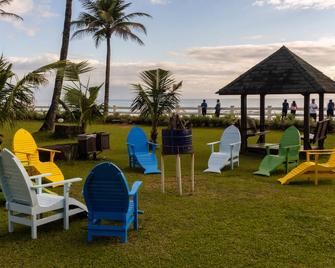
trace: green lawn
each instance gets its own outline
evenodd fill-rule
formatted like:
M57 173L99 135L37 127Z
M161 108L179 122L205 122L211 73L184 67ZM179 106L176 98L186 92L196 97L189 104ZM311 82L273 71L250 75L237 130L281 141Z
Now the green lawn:
M128 244L121 244L110 238L99 238L89 245L86 241L86 220L84 216L71 218L69 231L62 230L62 221L43 226L38 229L38 239L34 241L30 239L30 229L17 225L14 234L7 234L6 212L2 206L0 213L0 267L64 267L68 266L149 267L329 267L335 267L335 184L331 181L320 181L320 185L316 186L311 182L300 181L287 186L282 186L275 181L280 177L280 172L270 178L255 176L251 173L258 168L261 157L253 155L241 155L241 166L233 171L227 169L221 174L203 174L210 152L206 142L218 140L221 134L222 129L205 129L197 128L193 130L194 144L196 155L196 191L194 195L177 196L175 179L175 164L173 156L166 164L167 176L167 194L160 194L160 175L144 176L140 170L133 171L128 168L127 152L125 142L130 126L116 125L92 125L88 131L108 131L111 135L111 150L101 155L99 161L58 162L67 178L79 176L85 178L92 167L102 161L111 161L117 164L125 173L130 183L138 179L144 182L143 187L140 192L140 208L146 212L140 216L140 229L138 235L130 230ZM190 189L190 181L188 177L190 169L189 157L185 156L182 163L184 189L187 193ZM33 132L37 131L41 122L19 122L16 128L23 127ZM35 136L40 146L55 143L49 136L37 134ZM0 129L0 133L5 133L5 146L11 148L11 139L15 130ZM83 183L73 184L71 195L82 200L81 192ZM278 142L281 132L273 132L269 137L268 142ZM335 147L335 136L330 136L327 141L327 147ZM150 128L145 127L147 134ZM57 142L67 142L65 139Z

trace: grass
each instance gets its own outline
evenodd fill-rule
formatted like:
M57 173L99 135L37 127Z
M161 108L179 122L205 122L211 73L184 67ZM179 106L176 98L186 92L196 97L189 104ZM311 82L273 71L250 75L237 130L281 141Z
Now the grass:
M143 180L144 184L140 192L140 208L146 212L140 216L140 229L138 235L130 230L128 244L120 244L116 239L106 238L99 238L89 245L86 241L86 220L84 216L71 218L69 231L63 231L61 222L52 223L38 228L38 240L31 241L29 228L17 225L14 234L8 234L4 207L0 208L0 267L68 267L88 266L129 267L243 267L247 266L260 267L335 267L335 184L331 181L320 181L319 187L310 182L300 181L284 187L275 181L281 176L280 171L270 178L255 176L251 173L258 168L261 157L256 155L241 155L241 166L233 171L227 169L221 174L204 174L210 152L205 143L219 139L222 129L193 129L196 158L196 194L178 197L175 180L175 164L173 156L167 164L167 195L160 194L160 175L144 176L140 170L130 170L127 166L126 136L131 126L115 125L92 125L88 131L108 131L111 135L111 150L101 155L99 161L58 162L67 178L79 176L85 178L92 167L101 161L112 161L123 169L130 183L137 179ZM190 167L189 158L185 156L182 163L184 189L187 193L190 189L189 171ZM42 123L35 122L19 122L16 128L23 127L35 133ZM49 135L36 133L35 137L40 145L56 143ZM16 130L0 129L0 133L5 134L5 146L11 148L11 138ZM81 192L83 183L72 185L71 195L82 200ZM269 142L278 142L281 132L272 132L268 139ZM331 135L327 140L327 148L335 147L335 136ZM148 134L150 128L144 127ZM58 142L68 142L68 140L59 140Z

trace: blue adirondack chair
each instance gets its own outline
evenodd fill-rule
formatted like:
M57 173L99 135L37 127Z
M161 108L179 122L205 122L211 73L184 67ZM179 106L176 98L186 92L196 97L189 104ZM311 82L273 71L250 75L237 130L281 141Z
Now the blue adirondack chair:
M138 127L134 127L129 132L127 141L129 161L129 165L131 168L140 167L144 169L144 174L157 174L162 172L158 168L158 164L155 151L158 145L153 143L149 142L143 130ZM149 144L152 145L152 151L150 154L149 148Z
M133 184L131 192L129 190L127 181L121 170L114 164L105 162L94 167L88 176L85 183L83 191L84 198L88 209L88 241L91 242L94 236L113 236L120 237L122 243L127 243L127 233L131 224L133 224L135 230L138 231L138 191L142 184L142 181L137 181ZM103 220L109 221L111 225L102 224ZM117 225L111 223L117 223Z

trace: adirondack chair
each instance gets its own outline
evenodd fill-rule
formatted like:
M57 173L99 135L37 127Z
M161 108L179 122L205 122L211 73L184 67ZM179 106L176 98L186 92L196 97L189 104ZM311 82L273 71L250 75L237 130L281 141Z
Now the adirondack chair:
M325 120L317 122L316 126L313 130L309 135L309 140L310 144L309 145L309 149L313 149L312 148L311 144L315 144L318 143L317 149L324 149L324 143L327 137L329 124L330 124L330 120L328 119ZM304 140L304 136L303 137L302 135L301 140Z
M240 132L238 128L232 125L227 128L223 133L220 141L210 143L206 144L211 147L212 152L208 162L208 168L203 172L208 172L221 173L221 171L225 166L230 165L232 170L234 168L234 164L237 163L239 166L239 156L241 144L241 137ZM215 152L215 145L219 143L219 152Z
M8 211L8 230L10 233L14 231L14 223L25 225L31 227L31 235L32 239L37 239L37 227L56 220L64 219L64 230L69 229L69 217L87 210L86 206L75 199L69 197L71 183L82 181L78 178L61 181L64 186L64 196L42 193L42 189L46 187L50 187L58 183L53 183L41 184L43 177L51 175L49 174L42 174L29 177L24 167L18 158L8 150L4 149L0 154L0 181L6 200L6 208ZM31 180L35 180L36 184L34 186ZM49 212L54 212L50 216ZM46 212L48 216L44 217Z
M140 167L144 169L144 174L156 174L162 172L158 168L158 163L155 152L158 145L148 141L146 136L143 130L139 127L135 127L131 129L128 135L127 144L128 147L129 165L131 168ZM152 153L149 152L149 145L153 146L152 147Z
M299 160L299 153L301 144L299 131L294 126L290 126L285 132L281 139L279 146L279 150L278 155L270 155L270 147L273 145L268 145L266 149L267 149L267 154L260 164L258 171L253 173L257 175L270 176L271 172L275 170L279 167L284 164L287 174L288 170L289 164L293 164L297 165Z
M30 133L24 129L20 128L15 134L13 140L13 150L18 159L25 165L28 165L29 167L33 167L33 174L42 174L49 173L53 174L45 177L45 179L52 182L56 182L64 180L64 177L62 172L54 162L54 157L56 153L62 153L59 151L41 148L38 148L34 139ZM44 151L50 153L50 162L41 162L39 158L39 151ZM62 184L56 184L53 186L58 186Z
M306 177L309 179L314 177L315 186L317 185L320 177L325 178L335 179L335 148L331 150L309 150L305 151L306 153L306 161L295 168L283 177L277 180L283 185L285 185L298 178L302 177ZM319 161L319 157L326 155L330 155L330 156L327 162L321 163ZM311 158L314 156L314 159Z
M113 236L120 237L122 243L127 243L127 233L131 224L133 224L135 230L138 231L138 191L143 182L137 181L133 184L131 192L129 190L127 181L121 170L115 165L111 163L102 163L93 168L86 180L83 191L84 198L88 209L88 242L92 241L94 236ZM120 223L117 225L107 225L102 223L103 220L111 221Z

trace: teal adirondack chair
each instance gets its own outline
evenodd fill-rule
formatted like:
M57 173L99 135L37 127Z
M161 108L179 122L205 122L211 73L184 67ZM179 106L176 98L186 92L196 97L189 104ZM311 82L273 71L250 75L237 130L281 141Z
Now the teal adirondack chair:
M88 241L91 242L94 236L113 236L120 237L122 243L127 243L127 233L130 225L133 225L135 230L138 231L138 214L142 212L138 210L138 191L142 184L141 181L135 181L130 192L127 181L121 170L114 164L105 162L95 166L86 179L83 191L84 198L88 209ZM115 222L119 222L116 226Z
M286 172L287 174L290 163L291 164L297 165L299 160L299 153L301 145L301 141L300 134L297 128L292 126L286 129L281 139L279 146L279 150L278 155L270 155L270 149L271 145L267 146L267 154L260 164L258 171L253 173L257 175L270 176L271 172L272 172L284 164Z
M130 131L128 135L127 141L129 161L129 166L132 168L136 167L140 167L144 169L144 174L158 174L162 172L158 168L158 162L156 156L156 149L158 145L148 141L147 137L142 129L138 127L133 127ZM149 145L153 146L152 147L152 152L149 151Z
M49 173L29 177L25 169L19 159L8 150L5 149L0 152L0 184L3 190L4 195L6 199L6 208L8 211L8 232L14 232L14 223L30 226L32 239L37 239L37 227L44 224L62 219L64 220L64 229L69 229L69 216L88 211L85 205L73 198L69 197L69 193L71 184L82 180L80 178L76 178L52 183L42 184L42 178L52 175ZM43 188L53 186L60 183L64 186L64 196L52 194L42 193ZM36 182L34 185L32 181Z

